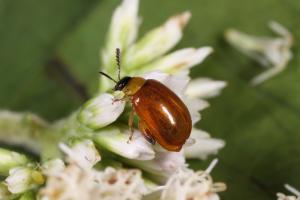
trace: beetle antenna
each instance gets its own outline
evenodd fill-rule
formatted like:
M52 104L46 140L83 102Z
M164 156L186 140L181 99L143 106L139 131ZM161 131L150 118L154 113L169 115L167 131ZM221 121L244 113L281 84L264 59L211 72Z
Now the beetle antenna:
M112 78L112 77L105 73L101 71L99 73L104 76L116 83L118 82Z
M118 70L118 80L120 80L121 65L121 52L119 48L116 48L116 59Z

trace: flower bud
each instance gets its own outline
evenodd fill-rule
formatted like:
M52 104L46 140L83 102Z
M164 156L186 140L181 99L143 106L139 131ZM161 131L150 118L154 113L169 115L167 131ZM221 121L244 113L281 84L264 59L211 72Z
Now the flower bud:
M37 185L40 185L44 183L44 178L40 172L36 170L30 169L32 168L22 167L16 167L18 168L13 168L9 170L9 175L5 180L5 184L6 182L9 191L14 194L19 194L31 189Z
M135 130L132 138L129 142L130 131L125 129L121 129L113 127L109 127L95 133L94 134L94 142L104 148L121 156L129 159L144 160L150 160L154 158L155 154L151 144L145 140L139 131Z
M71 148L66 145L62 143L59 145L62 151L67 155L68 159L69 162L73 162L84 168L92 168L97 162L101 160L100 154L94 145L92 141L88 140L84 140L77 143L72 147Z
M14 167L25 165L31 161L26 157L26 156L19 153L1 148L0 149L0 174L3 175L7 175L9 170L10 169Z
M131 46L126 52L124 56L124 60L123 64L129 71L143 65L162 55L175 46L182 36L182 31L183 27L187 24L191 15L190 12L185 12L170 18L165 24L153 30L148 33L141 39L136 43Z
M112 123L120 116L123 111L125 106L125 102L121 101L115 101L113 95L107 93L103 93L85 103L78 116L79 121L88 127L92 129L98 129L108 125Z

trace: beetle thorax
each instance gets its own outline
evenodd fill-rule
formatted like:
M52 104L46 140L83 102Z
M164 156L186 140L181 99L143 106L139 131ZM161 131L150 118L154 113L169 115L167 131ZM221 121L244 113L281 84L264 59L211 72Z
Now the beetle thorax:
M122 90L125 94L125 95L130 96L134 95L135 93L141 89L141 87L145 84L146 80L144 78L138 77L132 77L126 85Z

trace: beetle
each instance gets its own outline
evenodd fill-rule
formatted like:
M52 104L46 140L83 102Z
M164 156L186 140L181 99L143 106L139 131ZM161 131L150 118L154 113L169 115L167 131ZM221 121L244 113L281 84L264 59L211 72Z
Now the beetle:
M103 72L99 72L116 83L114 91L123 91L126 97L120 100L130 99L133 108L129 118L129 125L131 132L129 140L131 140L133 133L133 124L134 114L136 113L139 119L139 129L147 141L154 145L157 142L164 148L170 151L180 151L183 145L189 137L192 129L192 123L191 116L187 107L175 93L159 81L152 79L145 79L141 77L132 77L126 76L121 79L120 76L120 49L116 48L116 57L118 68L118 81L116 81L111 77Z

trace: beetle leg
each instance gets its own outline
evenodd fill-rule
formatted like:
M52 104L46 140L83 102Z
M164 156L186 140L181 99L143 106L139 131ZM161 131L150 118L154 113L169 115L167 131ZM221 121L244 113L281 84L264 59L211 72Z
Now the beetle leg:
M127 99L128 98L124 97L120 99L114 98L113 97L112 104L113 104L120 101L127 101Z
M130 140L131 142L134 132L134 126L133 128L134 122L134 110L132 109L130 113L130 114L128 122L129 127L130 131L130 135L128 140L127 142L128 144Z
M143 135L146 140L153 145L157 142L156 141L151 134L147 126L144 121L140 120L139 123L139 128Z

